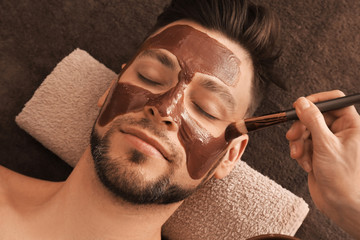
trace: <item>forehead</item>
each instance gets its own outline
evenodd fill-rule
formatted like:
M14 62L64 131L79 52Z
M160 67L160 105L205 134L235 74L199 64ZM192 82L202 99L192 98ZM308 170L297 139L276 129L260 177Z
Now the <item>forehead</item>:
M167 28L158 34L146 40L140 50L143 51L147 49L163 49L167 50L176 56L179 62L180 66L187 74L192 75L197 72L214 76L229 86L235 86L238 81L240 72L240 60L226 47L206 34L187 25L175 25Z

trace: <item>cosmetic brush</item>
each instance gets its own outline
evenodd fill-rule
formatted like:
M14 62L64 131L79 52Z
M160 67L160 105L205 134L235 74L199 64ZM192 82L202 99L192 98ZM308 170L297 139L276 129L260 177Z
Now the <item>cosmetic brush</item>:
M286 111L269 114L257 117L248 118L240 121L229 124L225 131L225 140L229 141L243 134L253 131L261 129L266 127L293 120L298 120L298 117L294 108ZM323 113L329 111L338 109L353 105L360 102L360 93L350 95L329 100L320 102L314 103L319 109Z

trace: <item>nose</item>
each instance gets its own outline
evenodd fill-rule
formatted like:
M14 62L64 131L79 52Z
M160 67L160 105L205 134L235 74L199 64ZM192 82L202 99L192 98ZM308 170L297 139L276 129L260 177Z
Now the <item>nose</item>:
M178 127L176 123L171 116L161 116L158 110L155 106L145 106L145 112L146 116L150 119L153 119L157 122L163 125L167 128L168 131L177 131Z

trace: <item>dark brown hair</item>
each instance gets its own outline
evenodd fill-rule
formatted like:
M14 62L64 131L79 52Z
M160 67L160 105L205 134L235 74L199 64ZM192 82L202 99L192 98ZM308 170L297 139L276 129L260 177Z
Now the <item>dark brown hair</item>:
M157 21L152 31L153 32L166 25L178 20L185 19L195 22L209 29L219 31L229 38L239 43L250 55L254 68L254 77L252 87L252 97L250 106L248 107L247 116L252 115L260 103L264 95L269 82L274 82L274 63L280 54L280 50L276 45L280 30L279 21L275 14L265 7L258 5L246 0L173 0L158 17Z

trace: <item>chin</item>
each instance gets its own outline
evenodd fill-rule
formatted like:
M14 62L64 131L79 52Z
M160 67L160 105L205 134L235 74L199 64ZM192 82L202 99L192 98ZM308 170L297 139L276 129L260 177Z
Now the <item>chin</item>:
M171 181L174 172L170 170L165 173L153 178L149 181L141 169L153 160L143 154L138 152L130 151L130 154L125 154L121 157L113 158L109 157L110 146L109 145L109 137L100 138L94 128L91 135L91 151L97 176L103 187L111 193L114 198L134 204L142 205L147 204L169 204L182 201L193 193L197 187L191 188L185 188Z

